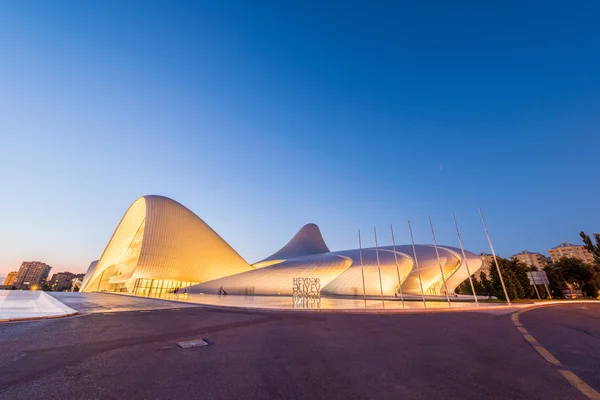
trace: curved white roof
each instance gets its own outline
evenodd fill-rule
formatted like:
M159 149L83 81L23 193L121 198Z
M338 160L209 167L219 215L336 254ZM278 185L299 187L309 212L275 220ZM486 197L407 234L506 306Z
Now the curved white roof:
M130 292L137 279L144 279L195 283L207 281L253 269L224 240L203 221L187 208L175 201L162 196L143 196L136 200L124 215L91 275L82 287L82 291L93 291L110 290L118 284Z
M285 259L325 253L331 252L330 251L323 238L319 228L316 224L310 223L303 226L285 246L272 255L256 264L264 263L265 261Z

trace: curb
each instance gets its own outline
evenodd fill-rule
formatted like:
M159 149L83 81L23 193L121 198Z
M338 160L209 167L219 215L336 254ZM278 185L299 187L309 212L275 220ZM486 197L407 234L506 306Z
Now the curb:
M17 322L32 321L50 319L54 319L68 317L72 316L77 315L80 313L78 312L73 312L73 313L58 315L46 316L34 317L14 318L4 319L0 319L0 323L7 322Z
M53 304L63 312L62 314L54 315L42 315L38 316L28 317L6 318L0 319L0 323L7 322L17 322L32 321L50 319L60 318L73 316L79 314L78 311L68 306L56 299L52 296L40 290L40 297L42 297Z

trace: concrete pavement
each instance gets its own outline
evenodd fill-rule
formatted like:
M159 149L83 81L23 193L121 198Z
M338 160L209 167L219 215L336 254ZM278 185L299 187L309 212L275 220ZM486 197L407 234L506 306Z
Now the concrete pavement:
M463 313L388 315L365 315L259 312L180 307L176 309L91 314L62 319L0 325L0 398L21 399L54 398L101 399L220 399L225 398L278 399L433 399L586 399L583 395L559 375L556 370L528 345L512 323L509 314ZM556 340L555 335L560 333L562 340L577 349L579 333L559 331L545 339L539 331L540 341ZM211 346L187 349L177 348L177 341L205 338ZM523 313L523 323L527 325L527 314L546 313L552 319L554 306ZM600 306L591 304L588 309L591 317L600 313ZM563 306L567 313L583 305Z
M25 320L45 318L54 318L77 314L75 310L67 306L46 293L41 291L4 290L0 290L0 322Z
M54 298L58 300L62 303L76 310L81 313L116 312L148 310L189 307L194 305L158 299L120 295L111 293L104 293L56 292L47 292Z

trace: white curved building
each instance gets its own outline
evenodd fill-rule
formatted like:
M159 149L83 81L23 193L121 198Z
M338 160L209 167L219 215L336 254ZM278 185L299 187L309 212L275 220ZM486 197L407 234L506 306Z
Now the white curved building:
M317 225L307 224L282 248L269 257L251 266L200 218L179 203L162 196L144 196L136 200L126 212L99 260L91 264L82 283L82 292L99 291L125 292L145 296L160 296L185 287L189 294L201 293L215 294L225 290L228 294L293 295L295 278L319 279L321 295L334 296L358 296L364 293L369 296L395 296L401 292L407 296L445 296L444 279L450 294L467 276L467 263L471 274L481 267L481 259L468 251L464 260L460 249L438 245L439 258L433 245L415 245L415 253L411 245L388 246L330 252Z
M145 196L137 199L126 212L114 233L96 266L88 269L81 292L98 291L127 292L142 295L160 295L174 289L220 278L252 269L223 239L195 214L180 204L168 198L160 196Z
M318 227L312 223L303 227L284 247L272 255L253 265L257 269L192 286L186 290L191 294L203 293L208 294L215 294L223 290L231 295L252 293L256 295L292 295L295 278L318 278L321 286L321 294L332 296L360 296L364 293L368 296L395 296L401 292L407 296L421 296L421 286L425 296L445 296L444 279L449 293L453 293L455 288L468 277L467 264L472 275L481 265L481 259L473 253L465 252L468 260L463 260L460 249L446 246L438 246L439 260L433 245L415 245L416 256L411 245L401 245L394 247L390 246L330 252L323 239Z

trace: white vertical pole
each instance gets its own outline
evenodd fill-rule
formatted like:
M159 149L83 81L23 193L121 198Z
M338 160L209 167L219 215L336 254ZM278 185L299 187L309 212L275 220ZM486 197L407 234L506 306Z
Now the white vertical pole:
M433 239L435 251L436 251L436 255L438 262L444 287L447 300L449 307L451 307L450 299L448 290L444 274L444 272L439 255L439 252L435 235L431 219L429 215L429 221Z
M412 243L414 259L415 260L415 264L418 274L423 303L425 308L426 308L426 304L423 287L421 277L416 250L410 221L408 221L408 224Z
M403 308L405 308L405 306L403 296L402 284L400 275L399 268L396 251L396 247L394 233L392 224L390 224L392 239L393 245L393 249L395 261L398 277L399 290L400 292L401 300Z
M363 262L362 249L361 237L360 232L360 228L358 231L359 246L359 250L360 260L362 279L363 289L363 297L365 305L365 309L367 307L366 298L366 292L364 274Z
M479 212L481 217L484 228L490 247L499 276L508 305L510 306L511 304L504 282L500 269L495 251L485 222L484 216L480 207L478 207Z
M378 268L380 284L381 295L382 307L385 308L384 299L383 293L382 282L380 267L380 262L378 248L377 236L376 232L376 228L374 226L374 232L376 251L376 256Z
M461 249L463 260L465 264L469 278L470 283L472 290L473 295L477 306L479 306L478 300L476 295L472 278L468 264L468 263L462 240L460 234L454 212L452 214L459 242Z

